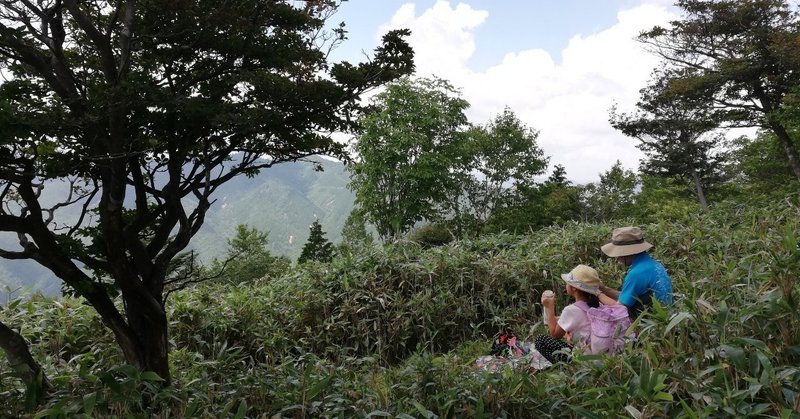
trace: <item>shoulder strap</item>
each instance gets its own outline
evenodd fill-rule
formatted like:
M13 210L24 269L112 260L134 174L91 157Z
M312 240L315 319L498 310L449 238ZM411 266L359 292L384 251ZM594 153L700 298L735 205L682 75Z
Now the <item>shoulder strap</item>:
M582 301L578 301L574 303L573 304L573 305L579 308L583 311L588 315L588 311L590 308L586 302Z

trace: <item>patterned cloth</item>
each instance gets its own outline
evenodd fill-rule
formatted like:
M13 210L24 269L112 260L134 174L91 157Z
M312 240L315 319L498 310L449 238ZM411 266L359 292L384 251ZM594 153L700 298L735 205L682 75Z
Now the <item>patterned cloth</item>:
M507 356L490 355L479 357L476 361L476 366L481 369L494 372L503 369L507 366L512 369L524 369L528 371L534 371L549 368L552 364L540 352L536 350L531 342L518 341L515 346L520 351L513 351Z
M538 335L534 340L535 349L540 352L543 357L548 361L553 364L561 362L569 362L572 357L572 353L573 345L570 344L563 340L553 338L552 336L546 335Z

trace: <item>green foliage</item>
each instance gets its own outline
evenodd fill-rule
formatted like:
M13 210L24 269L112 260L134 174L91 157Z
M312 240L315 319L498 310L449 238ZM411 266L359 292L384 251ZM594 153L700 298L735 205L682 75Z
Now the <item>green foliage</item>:
M304 246L301 254L298 259L298 263L303 263L309 261L329 262L334 257L334 249L333 244L328 241L318 220L315 220L309 228L310 230L310 235L308 240Z
M358 158L349 168L352 173L350 187L356 193L356 201L367 220L376 226L379 235L385 242L400 237L418 221L440 219L449 203L460 195L460 181L464 177L465 129L468 122L464 112L469 105L452 85L441 79L406 79L391 84L373 100L374 111L360 121L363 132L352 147Z
M556 165L553 172L550 176L540 187L540 192L544 199L544 209L540 223L543 225L560 224L570 220L575 220L579 218L580 210L579 189L573 185L566 177L566 171L563 165Z
M677 95L670 91L672 78L681 76L683 72L660 69L656 71L652 82L640 91L641 96L633 114L619 114L613 109L609 121L614 128L629 136L639 140L637 147L645 153L646 159L641 161L640 170L641 174L671 178L683 183L695 193L700 204L705 210L708 206L708 196L712 189L720 183L725 154L719 151L722 135L711 133L720 125L719 116L714 114L713 102L705 97L699 98Z
M637 175L632 171L624 169L618 160L607 172L601 173L599 182L586 185L581 192L581 198L583 209L583 218L592 221L606 221L625 218L632 215L634 208L634 201L636 197L636 190L638 179Z
M341 234L342 241L337 247L337 253L344 255L354 255L361 254L373 248L375 244L373 236L367 230L364 218L359 209L355 208L350 213L345 221Z
M218 276L218 281L234 284L247 283L267 276L272 278L280 276L289 268L291 262L288 258L273 256L268 249L268 233L241 224L236 227L236 234L233 238L228 240L228 251L224 259L214 259L207 270L203 274L210 276Z
M800 157L789 131L792 125L795 94L800 82L799 16L791 2L784 0L734 1L700 0L680 0L676 4L683 12L683 18L670 23L670 28L656 27L641 34L639 39L666 61L662 66L667 76L663 85L668 96L695 103L702 107L709 101L714 105L702 111L711 113L712 119L731 127L742 126L758 126L772 131L786 156L796 180L800 180Z
M681 222L690 219L694 213L700 212L701 208L695 197L682 184L678 184L674 180L650 176L641 176L641 190L635 197L635 204L632 212L633 218L642 223L656 223L663 221Z
M219 188L236 177L252 177L262 169L321 153L344 157L344 146L331 138L329 132L355 131L355 121L363 112L361 94L413 71L413 52L404 39L409 30L389 31L369 62L358 65L326 62L329 49L345 39L343 27L326 30L326 21L341 3L337 1L233 0L221 7L217 1L97 1L88 4L73 1L31 2L4 5L0 36L0 65L6 77L0 88L0 183L4 184L2 232L20 238L15 252L1 252L6 258L35 260L85 298L113 330L129 364L156 372L169 384L167 321L164 308L166 277L173 261L199 230ZM42 200L42 189L63 182L70 184L67 192L53 203ZM121 293L122 305L115 305L113 294L97 278L113 283ZM68 207L79 214L74 220L54 218Z
M788 192L796 191L798 187L792 182L785 181L793 175L784 151L776 141L773 134L767 131L761 131L755 138L741 137L731 141L731 165L728 169L733 180L732 184L728 186L728 192L734 194L738 200L764 199L768 196L781 197L786 196ZM800 143L800 136L795 135L795 144Z
M439 246L452 242L454 240L454 236L446 226L441 224L429 223L413 230L409 236L409 240L426 247Z
M548 226L555 225L579 218L581 212L580 189L572 185L566 176L565 168L561 165L555 165L553 172L543 184L518 185L514 199L504 203L502 207L495 209L484 228L485 232L508 232L516 234L525 234Z
M677 302L671 307L654 306L637 324L638 341L619 356L579 356L573 363L535 373L507 370L491 373L474 369L475 357L489 352L490 337L501 327L512 326L523 339L538 333L538 293L545 289L564 289L558 276L580 262L595 266L608 286L619 287L625 268L601 257L598 246L608 241L613 224L583 224L570 222L525 236L494 235L424 250L403 242L353 258L336 258L329 264L306 264L278 279L235 286L208 284L176 294L167 307L174 349L170 360L176 386L160 390L155 377L120 366L124 361L111 336L91 309L72 297L59 301L35 298L28 302L16 300L0 311L0 320L18 325L58 390L39 414L118 416L212 416L403 417L557 417L561 416L616 417L623 413L638 417L793 417L800 406L800 288L795 278L800 266L800 208L797 195L778 202L751 207L721 202L703 214L687 213L679 222L663 219L643 226L658 258L672 273ZM4 364L0 364L0 409L12 416L23 416L23 395Z
M472 159L468 168L472 175L466 177L462 185L465 202L450 224L459 235L480 233L495 210L499 210L513 202L518 202L524 199L526 191L535 187L534 178L544 173L547 167L548 159L536 142L538 132L527 126L515 115L511 109L506 107L503 111L487 124L473 128L469 133L467 148Z

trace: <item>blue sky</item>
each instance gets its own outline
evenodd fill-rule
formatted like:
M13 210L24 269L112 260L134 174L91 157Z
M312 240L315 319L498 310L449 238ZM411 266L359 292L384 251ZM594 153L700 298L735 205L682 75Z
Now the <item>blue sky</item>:
M638 33L655 25L663 25L676 18L670 0L428 0L349 0L344 3L331 21L345 21L350 38L332 54L331 59L357 61L363 60L362 51L371 51L377 44L382 33L393 28L408 28L413 31L409 41L415 50L418 76L436 75L451 81L472 105L467 113L472 123L486 123L507 105L527 124L540 132L537 142L551 158L551 165L560 164L566 166L568 178L578 183L595 181L619 159L626 168L637 169L641 154L635 147L636 141L614 131L608 123L609 109L616 104L623 111L631 111L658 60L633 39Z
M464 3L489 12L488 19L475 31L477 52L469 61L470 69L481 70L499 61L506 52L534 47L543 49L558 57L571 37L577 34L590 34L615 24L618 10L635 6L642 2L634 0L467 0L463 1L450 1L452 5ZM436 0L413 1L405 0L347 0L334 17L334 21L345 21L350 39L336 54L341 57L357 56L362 50L375 45L375 35L379 26L388 21L397 9L404 4L414 3L419 11L435 5Z

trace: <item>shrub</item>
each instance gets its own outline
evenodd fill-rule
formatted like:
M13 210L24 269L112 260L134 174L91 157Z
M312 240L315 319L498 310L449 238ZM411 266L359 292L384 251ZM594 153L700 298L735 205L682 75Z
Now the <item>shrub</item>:
M56 301L40 298L13 302L0 311L2 321L20 328L58 390L40 412L55 415L263 416L362 417L371 416L510 417L574 416L611 417L627 414L635 417L792 416L800 409L800 316L796 275L800 269L800 211L794 197L765 207L721 206L678 223L666 220L644 226L646 238L655 244L654 254L672 273L677 302L671 307L654 307L638 321L639 342L620 356L579 356L576 362L532 375L512 370L493 374L474 370L474 357L489 350L489 337L503 326L511 326L522 337L536 333L538 291L564 288L558 276L578 263L593 265L609 285L618 287L624 268L602 257L597 246L606 242L614 225L569 223L524 236L494 235L428 249L399 244L330 262L306 264L277 279L263 279L236 286L214 283L175 293L168 304L175 388L161 390L145 376L128 373L108 331L101 326L94 312L72 298ZM0 366L0 409L12 416L24 415L21 388L2 362Z
M422 226L414 230L409 236L409 240L427 247L439 246L450 243L454 240L454 236L447 227L441 224L435 224L431 223Z

